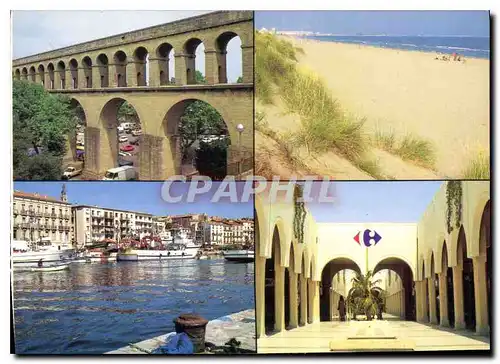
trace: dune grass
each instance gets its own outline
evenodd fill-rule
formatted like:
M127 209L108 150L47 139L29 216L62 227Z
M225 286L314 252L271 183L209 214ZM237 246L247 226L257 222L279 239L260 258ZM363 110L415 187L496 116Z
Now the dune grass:
M301 125L298 131L288 135L294 146L305 146L310 153L317 154L332 150L351 160L360 159L365 149L365 139L362 133L363 120L356 120L344 113L322 80L314 73L304 68L297 67L297 55L303 51L288 41L267 33L256 32L255 37L256 48L255 63L256 96L263 104L272 103L273 98L276 94L280 96L284 102L288 112L300 115Z
M373 142L375 146L400 157L401 159L412 162L425 168L434 169L436 158L435 149L432 143L412 134L405 135L402 139L398 140L393 131L383 133L378 129L374 135Z
M479 179L490 180L490 160L489 155L483 152L479 152L474 158L472 158L469 162L462 174L464 179Z

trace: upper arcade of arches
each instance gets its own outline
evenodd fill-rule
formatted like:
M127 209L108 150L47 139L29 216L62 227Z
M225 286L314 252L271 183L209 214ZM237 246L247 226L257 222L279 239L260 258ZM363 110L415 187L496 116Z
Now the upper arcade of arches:
M241 41L243 84L253 84L253 11L220 11L104 38L22 58L13 61L13 77L19 79L25 79L42 84L50 90L49 73L44 71L40 78L29 78L28 70L42 67L47 70L49 64L53 64L60 75L53 89L94 89L108 87L154 87L174 85L181 86L189 84L189 68L190 60L193 54L188 51L196 48L198 44L204 43L206 56L204 73L208 84L216 84L227 83L226 73L220 70L226 67L225 56L225 47L230 39L236 36L240 37ZM169 63L173 66L175 77L168 75ZM70 68L71 62L78 67ZM175 57L170 55L173 49Z

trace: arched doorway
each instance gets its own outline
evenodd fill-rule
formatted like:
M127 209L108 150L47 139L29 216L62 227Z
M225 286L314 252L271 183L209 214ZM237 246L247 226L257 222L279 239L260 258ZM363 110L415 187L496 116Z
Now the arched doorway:
M43 86L45 86L45 69L43 64L40 64L38 68L38 78L39 76L40 84Z
M21 78L21 73L19 69L16 69L15 72L15 78L16 80L20 80Z
M334 285L333 278L340 272L344 270L352 270L361 274L361 270L355 262L349 258L345 257L339 257L331 260L325 265L322 271L321 278L320 307L320 321L331 321L332 314L337 308L332 306L333 302L332 298ZM347 295L347 292L342 292L346 295Z
M218 81L217 83L236 83L242 81L242 58L241 39L236 33L228 31L230 32L225 32L218 37L216 41Z
M271 255L270 259L266 259L265 268L265 326L266 334L274 332L276 323L276 313L277 315L275 304L275 289L276 271L275 267L280 264L280 235L277 227L275 227L272 238Z
M185 43L184 48L186 71L186 83L189 84L205 83L205 71L203 66L205 63L205 48L203 43L200 39L196 38L191 38Z
M66 87L66 67L64 62L63 61L59 61L57 64L57 78L58 82L56 82L56 87L61 89L65 89Z
M416 321L416 300L414 286L414 279L412 270L408 263L402 259L397 257L387 257L379 262L375 267L373 271L374 275L381 270L387 269L396 273L401 280L404 294L404 308L403 306L405 320L410 321Z
M109 168L127 165L133 166L138 174L139 168L139 151L141 144L141 121L133 105L121 98L114 98L106 103L101 112L100 119L101 127L101 153L100 157L105 165Z
M48 83L49 81L48 89L54 89L55 87L55 72L54 65L51 63L50 62L47 66L48 76Z
M28 71L26 67L25 66L22 70L22 79L24 80L28 80Z
M152 75L158 75L159 79L159 85L163 86L175 83L175 53L174 49L172 45L168 43L163 43L156 49L156 55L157 59L154 63L151 59L152 66L157 68L156 72L153 72ZM152 84L156 84L156 82L152 82Z
M448 316L448 322L450 327L454 327L455 321L454 297L453 282L453 269L448 266L448 254L446 244L446 242L443 242L441 268L442 274L446 272L446 293L447 303L446 301Z
M149 82L148 77L150 73L149 64L149 54L148 50L144 47L140 46L133 52L133 57L135 64L136 82L137 86L147 86Z
M109 87L109 62L108 57L104 54L100 54L97 58L97 64L99 69L99 73L100 81L99 83L101 88L108 87Z
M462 225L459 234L457 250L457 256L459 263L463 268L462 272L463 288L463 298L464 318L466 329L475 331L476 321L474 287L473 264L473 260L467 256L467 247L465 231Z
M78 72L78 63L76 59L71 59L69 63L70 70L71 76L71 87L72 89L76 89L79 87Z
M164 164L178 175L190 176L195 175L205 175L210 177L214 180L222 180L227 174L228 147L231 143L227 126L219 112L209 104L203 101L194 99L188 99L179 102L170 108L165 116L163 125L166 138L164 146Z
M82 59L83 74L85 79L85 81L83 84L85 88L92 88L93 84L92 75L92 61L90 57L87 56Z
M115 82L117 87L126 87L127 85L127 57L124 51L118 50L114 55L113 59L115 70Z
M487 300L488 318L488 322L490 326L490 330L491 332L492 320L491 314L492 308L492 294L491 290L492 278L492 268L493 258L491 244L491 208L490 201L489 199L484 208L482 215L480 229L480 254L486 257L486 283Z

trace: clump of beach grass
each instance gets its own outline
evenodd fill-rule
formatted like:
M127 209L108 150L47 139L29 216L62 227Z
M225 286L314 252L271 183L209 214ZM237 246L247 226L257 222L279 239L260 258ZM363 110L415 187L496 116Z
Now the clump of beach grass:
M377 130L374 135L373 141L375 146L398 156L403 160L410 161L425 168L434 169L436 158L435 149L432 143L429 141L410 133L405 135L402 139L398 140L393 131L384 132Z
M489 156L484 152L480 152L473 158L469 161L467 165L462 174L464 179L482 179L486 180L490 179L490 160Z
M289 139L295 147L305 146L309 153L318 154L333 150L351 160L360 159L365 149L365 141L362 132L363 120L356 120L344 113L321 78L309 70L297 67L297 54L303 51L288 41L277 37L272 34L256 32L255 37L256 47L255 66L256 88L256 96L264 103L272 103L273 96L278 94L284 102L287 112L294 113L300 116L301 124L300 129L288 135Z

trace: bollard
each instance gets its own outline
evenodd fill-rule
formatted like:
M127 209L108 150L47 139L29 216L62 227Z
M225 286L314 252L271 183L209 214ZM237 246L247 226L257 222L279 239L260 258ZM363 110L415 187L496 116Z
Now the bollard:
M194 314L182 314L174 320L176 333L180 333L185 332L193 343L195 353L201 352L205 350L205 339L206 325L208 324L208 320L198 315Z

